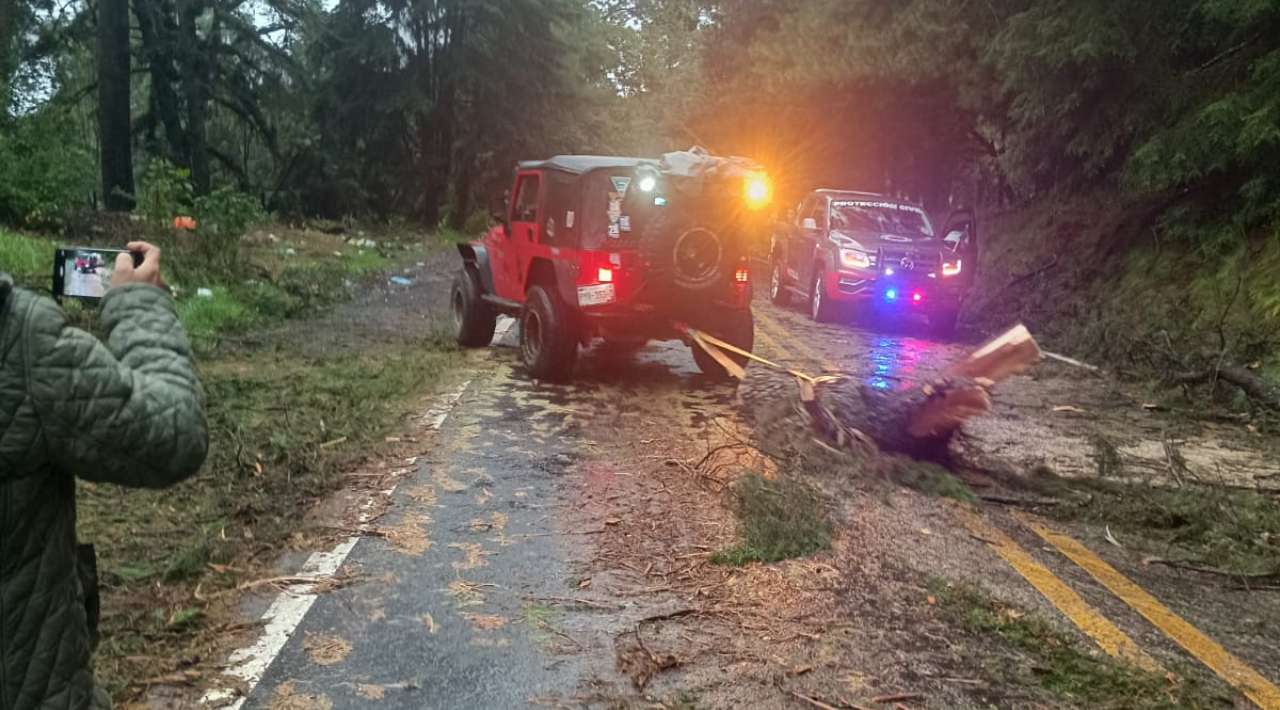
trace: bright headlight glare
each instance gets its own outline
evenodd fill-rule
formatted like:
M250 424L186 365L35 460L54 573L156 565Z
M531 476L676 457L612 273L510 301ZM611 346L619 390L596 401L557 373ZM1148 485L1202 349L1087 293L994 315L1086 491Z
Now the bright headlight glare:
M943 264L942 272L943 276L952 276L960 274L962 270L962 261L958 259L953 262L947 262Z
M748 206L752 209L759 209L768 204L771 198L771 190L768 177L762 173L755 173L748 176L745 182L745 198Z
M657 180L654 176L647 175L640 178L638 185L639 189L644 192L651 192L656 188Z
M841 262L844 267L849 268L867 269L871 267L872 263L870 254L859 250L851 249L841 249L840 254Z

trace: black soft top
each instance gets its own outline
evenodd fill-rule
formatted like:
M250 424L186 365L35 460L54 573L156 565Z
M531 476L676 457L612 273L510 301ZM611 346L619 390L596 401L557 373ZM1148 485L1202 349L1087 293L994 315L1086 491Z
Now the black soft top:
M632 169L642 165L658 166L658 161L650 159L631 157L582 155L559 155L546 160L530 161L523 161L518 164L519 169L524 170L542 169L559 171L577 175L601 169Z

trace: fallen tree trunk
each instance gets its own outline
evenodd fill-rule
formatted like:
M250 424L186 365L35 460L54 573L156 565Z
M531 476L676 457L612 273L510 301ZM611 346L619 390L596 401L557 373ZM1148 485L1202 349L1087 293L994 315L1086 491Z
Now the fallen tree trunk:
M1280 410L1280 384L1271 382L1245 368L1234 364L1225 363L1220 365L1211 366L1199 371L1174 377L1173 381L1178 384L1198 384L1214 378L1227 382L1239 388L1255 403L1276 410Z
M991 410L990 389L997 383L1025 370L1041 359L1041 351L1025 327L1018 325L949 367L935 378L893 390L878 389L849 377L822 377L810 380L761 366L748 369L740 395L758 432L776 441L778 431L790 424L794 434L807 435L827 447L867 457L881 451L907 455L917 459L947 463L950 439L965 421Z

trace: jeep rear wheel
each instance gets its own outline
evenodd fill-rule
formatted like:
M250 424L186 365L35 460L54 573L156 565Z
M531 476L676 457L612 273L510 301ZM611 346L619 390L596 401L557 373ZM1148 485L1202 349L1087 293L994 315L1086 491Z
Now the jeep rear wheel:
M492 340L496 326L496 314L490 305L482 299L482 291L478 276L473 268L465 267L456 276L451 289L450 303L455 327L455 338L459 345L466 347L486 347Z
M522 360L532 378L560 382L566 381L572 376L578 353L578 340L575 333L569 310L554 291L541 285L535 285L529 289L520 317L520 348Z
M772 302L777 305L782 306L786 306L790 300L790 295L787 289L784 276L784 268L781 261L775 260L771 269L770 288L769 295Z
M754 343L754 325L752 312L748 310L725 310L718 313L719 317L700 328L711 335L744 351L752 352ZM710 378L721 380L732 379L732 375L699 345L695 343L691 346L694 360L700 371ZM744 356L726 351L725 355L740 366L745 367L750 360Z

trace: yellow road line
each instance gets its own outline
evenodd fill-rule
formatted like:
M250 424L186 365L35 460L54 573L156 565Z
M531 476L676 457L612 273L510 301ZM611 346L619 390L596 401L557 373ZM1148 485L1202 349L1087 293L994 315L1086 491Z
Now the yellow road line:
M839 370L833 363L805 344L803 340L790 332L776 320L762 311L756 309L755 313L756 319L767 331L772 331L777 338L787 343L791 350L803 358L818 363L827 370ZM786 348L782 348L782 352L788 352Z
M1060 552L1086 571L1099 582L1172 639L1264 710L1280 710L1280 689L1248 665L1166 607L1155 598L1071 537L1052 530L1030 516L1018 515L1020 520Z
M755 335L756 339L762 342L770 352L770 359L779 359L787 354L785 350L769 333L765 328L761 328L756 331Z
M1163 668L1125 633L1090 605L1065 583L1037 561L1002 531L989 524L979 515L969 510L956 507L955 511L963 524L972 534L988 542L995 552L1106 652L1114 657L1122 658L1145 670L1163 673Z

